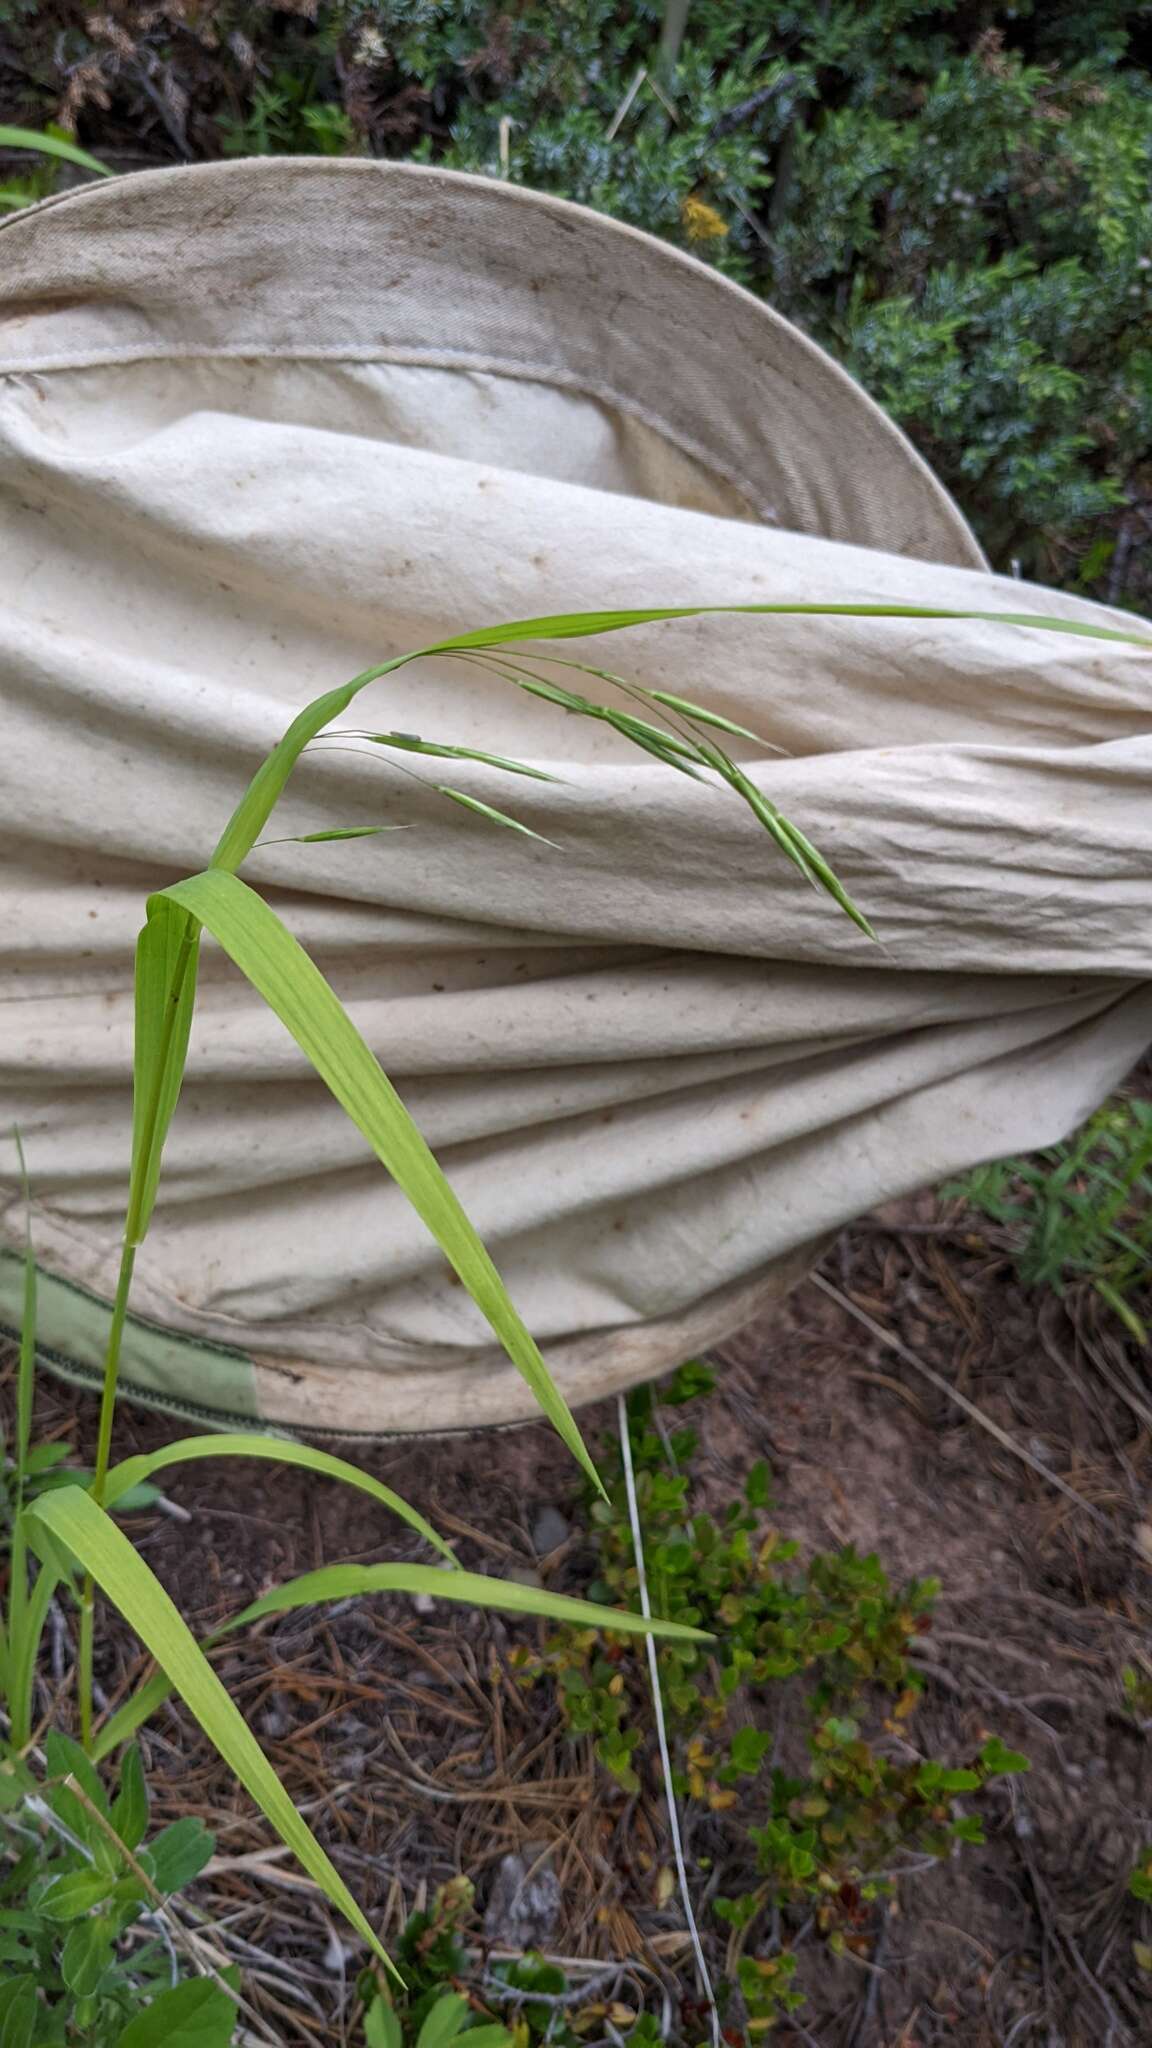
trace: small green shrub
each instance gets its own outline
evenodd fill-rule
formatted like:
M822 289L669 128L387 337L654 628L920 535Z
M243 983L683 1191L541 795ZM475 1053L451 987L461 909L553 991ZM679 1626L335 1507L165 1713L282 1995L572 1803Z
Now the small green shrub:
M579 2048L589 2037L600 2038L608 2022L610 2039L628 2043L628 2048L659 2048L665 2037L653 2017L597 1996L597 1987L571 1983L562 1965L532 1952L511 1960L493 1960L483 1972L483 1990L468 1988L478 1971L464 1944L462 1923L472 1910L474 1889L468 1878L456 1878L439 1889L427 1910L411 1915L395 1948L400 1985L369 1969L361 1975L358 1988L364 2006L363 2035L365 2048L443 2048L461 2040L466 2048Z
M437 1891L428 1910L411 1915L397 1943L395 1957L399 1983L370 1970L362 1974L359 1987L364 2006L364 2048L446 2048L466 2035L467 2048L513 2048L511 2036L479 1998L468 1995L459 1988L470 1964L460 1938L460 1921L472 1908L473 1888L469 1880L458 1877Z
M1122 1097L1105 1104L1070 1141L1030 1159L1008 1159L980 1169L945 1190L1014 1232L1016 1265L1024 1284L1063 1291L1075 1282L1088 1283L1109 1306L1139 1344L1149 1343L1149 1325L1141 1306L1152 1272L1152 1101Z
M667 1427L661 1411L705 1391L707 1377L695 1363L658 1395L647 1388L629 1397L629 1430L649 1587L657 1611L713 1633L714 1642L664 1644L656 1651L662 1696L674 1744L674 1792L687 1806L730 1817L744 1841L734 1860L755 1866L755 1882L714 1907L736 1936L737 1974L751 2033L762 2032L801 2001L788 1946L755 1956L742 1952L755 1926L772 1910L803 1906L833 1950L855 1945L870 1905L891 1883L883 1874L907 1852L945 1857L957 1843L983 1840L979 1819L956 1812L955 1801L1002 1774L1027 1769L1027 1760L992 1737L958 1769L920 1756L907 1738L922 1682L907 1653L912 1638L930 1626L935 1580L893 1589L877 1558L847 1548L798 1562L797 1546L764 1519L771 1502L767 1467L755 1465L740 1497L717 1516L692 1510L694 1431ZM626 1793L636 1793L655 1770L648 1671L623 1639L579 1628L552 1634L542 1653L514 1652L523 1684L553 1681L570 1733L592 1736L599 1759ZM635 1601L637 1578L623 1461L609 1482L609 1499L589 1502L597 1562L589 1593L601 1600ZM803 1768L786 1771L776 1759L779 1688L791 1684L807 1753Z

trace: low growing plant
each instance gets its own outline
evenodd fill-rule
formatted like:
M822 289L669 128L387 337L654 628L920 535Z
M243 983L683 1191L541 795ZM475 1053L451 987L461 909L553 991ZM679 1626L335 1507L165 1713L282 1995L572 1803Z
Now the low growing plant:
M0 150L26 151L45 160L28 171L27 175L10 180L0 188L0 211L14 211L50 195L56 188L57 172L62 162L84 170L95 176L111 176L110 170L96 158L77 146L73 139L61 129L51 126L42 132L0 124Z
M1062 1291L1075 1282L1085 1282L1104 1300L1139 1344L1149 1343L1149 1325L1140 1306L1152 1272L1152 1101L1119 1096L1103 1106L1071 1140L1029 1159L1007 1159L981 1168L946 1190L1012 1231L1016 1240L1015 1260L1023 1283Z
M668 1428L660 1410L706 1391L707 1377L694 1365L660 1394L643 1389L628 1401L631 1458L650 1594L659 1612L708 1632L708 1638L663 1643L656 1652L660 1689L674 1748L673 1791L688 1809L729 1816L741 1839L732 1862L755 1867L756 1881L736 1895L715 1900L716 1915L730 1928L729 1961L754 2036L803 2001L794 1984L796 1957L779 1942L760 1955L745 1952L755 1930L783 1909L800 1908L834 1952L868 1947L864 1923L907 1855L946 1857L957 1843L983 1840L979 1819L957 1812L954 1801L1001 1774L1027 1769L1027 1760L992 1737L959 1768L921 1757L908 1737L923 1680L908 1656L910 1643L928 1628L938 1582L928 1579L894 1589L875 1555L861 1556L850 1546L799 1563L797 1547L766 1519L771 1504L768 1468L754 1465L742 1494L717 1515L692 1509L694 1431ZM551 1638L541 1656L522 1648L512 1654L527 1684L553 1679L570 1731L592 1736L598 1757L628 1795L638 1793L654 1762L649 1674L621 1635L568 1627ZM589 1593L598 1600L629 1600L638 1578L623 1460L604 1498L589 1502L597 1562ZM798 1700L806 1758L789 1770L779 1762L782 1686Z
M0 2036L6 2048L48 2048L82 2041L89 2048L226 2048L234 2033L236 1980L217 1983L189 1967L173 1942L167 1902L198 1875L214 1850L213 1836L191 1816L150 1834L147 1786L137 1745L125 1749L111 1793L79 1746L55 1729L47 1734L43 1775L15 1756L0 1766Z
M653 2017L600 1994L602 1985L571 1983L561 1962L535 1953L490 1962L483 1972L482 1988L474 1989L478 1965L464 1944L462 1923L473 1907L474 1887L462 1876L441 1887L427 1909L411 1915L396 1946L395 1959L402 1987L370 1970L362 1974L359 1987L364 2006L363 2037L366 2048L441 2048L462 2038L468 2048L576 2048L612 2029L607 2038L627 2043L629 2048L658 2048L664 2037Z

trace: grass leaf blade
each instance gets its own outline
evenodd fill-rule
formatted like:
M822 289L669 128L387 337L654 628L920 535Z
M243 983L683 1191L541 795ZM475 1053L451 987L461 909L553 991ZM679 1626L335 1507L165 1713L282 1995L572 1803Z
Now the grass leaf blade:
M147 919L137 941L135 972L135 1012L132 1161L127 1241L137 1245L146 1234L155 1202L164 1144L182 1085L195 998L198 955L198 932L193 918L163 897L150 900Z
M162 1667L201 1727L284 1841L329 1899L388 1968L390 1963L372 1927L288 1795L238 1710L155 1575L109 1516L80 1488L67 1488L42 1496L25 1512L32 1543L42 1527L70 1551L122 1613Z
M316 965L266 903L234 875L212 868L163 892L209 930L276 1013L419 1214L556 1429L598 1489L600 1481L573 1418L513 1304L491 1258L397 1092Z
M236 1433L184 1438L152 1452L135 1455L112 1468L107 1477L104 1500L109 1509L135 1486L149 1482L156 1474L171 1467L217 1457L240 1457L266 1460L303 1469L353 1487L371 1497L413 1529L452 1565L456 1563L454 1551L422 1515L386 1485L347 1461L292 1439Z
M114 175L108 166L78 146L50 133L25 129L21 127L0 125L0 148L35 151L88 170L103 177L110 177Z

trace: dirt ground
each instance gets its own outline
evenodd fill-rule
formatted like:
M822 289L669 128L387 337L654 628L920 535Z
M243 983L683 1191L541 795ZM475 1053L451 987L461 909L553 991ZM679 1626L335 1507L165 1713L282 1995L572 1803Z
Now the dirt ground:
M782 1309L723 1350L718 1389L693 1406L701 1494L720 1502L762 1456L774 1471L773 1520L807 1552L849 1541L878 1553L895 1580L937 1573L944 1587L934 1628L918 1645L928 1684L911 1733L923 1753L963 1761L989 1730L1031 1756L1031 1773L990 1786L977 1801L989 1840L904 1880L893 1903L877 1908L870 1962L833 1959L815 1938L798 1943L806 2009L772 2039L844 2048L1124 2048L1152 2040L1152 1978L1137 1967L1132 1943L1149 1937L1126 1879L1152 1832L1149 1730L1123 1704L1122 1667L1151 1676L1152 1527L1148 1523L1152 1397L1138 1358L1090 1298L1025 1295L995 1229L922 1198L846 1232L821 1269ZM216 1654L217 1667L334 1860L389 1939L437 1884L462 1871L478 1885L477 1942L496 1870L509 1851L550 1849L561 1898L544 1945L581 1963L621 1962L618 1993L701 2039L687 1936L676 1900L657 1904L655 1874L668 1852L658 1781L630 1801L562 1729L545 1687L526 1694L508 1673L507 1650L536 1626L378 1598L288 1617ZM147 1739L161 1818L194 1808L218 1831L218 1858L195 1895L247 1971L250 1999L281 2042L356 2042L351 1987L360 1957L180 1711L164 1710ZM293 1471L231 1463L172 1473L168 1493L181 1512L136 1517L132 1532L198 1632L283 1577L346 1557L366 1562L419 1554L370 1501ZM474 1570L537 1574L556 1589L582 1592L589 1568L582 1491L567 1455L545 1427L474 1439L358 1448L351 1454L428 1513ZM713 1968L723 1972L725 1931L707 1909L737 1848L732 1817L710 1814L690 1827L687 1850ZM129 1633L113 1622L100 1632L98 1680L113 1704L144 1666ZM49 1433L90 1444L95 1402L46 1381L40 1420ZM125 1410L117 1428L121 1455L181 1433L170 1421ZM72 1634L59 1617L42 1705L68 1681ZM543 1560L532 1543L544 1508L564 1516L569 1536ZM614 1409L584 1415L594 1443L615 1431Z

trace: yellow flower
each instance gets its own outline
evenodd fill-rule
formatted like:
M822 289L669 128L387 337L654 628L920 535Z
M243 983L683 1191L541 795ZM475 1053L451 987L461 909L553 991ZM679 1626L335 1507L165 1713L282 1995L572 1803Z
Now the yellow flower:
M729 233L728 225L713 207L694 193L684 198L681 204L681 221L690 241L696 242L713 240L725 237Z

